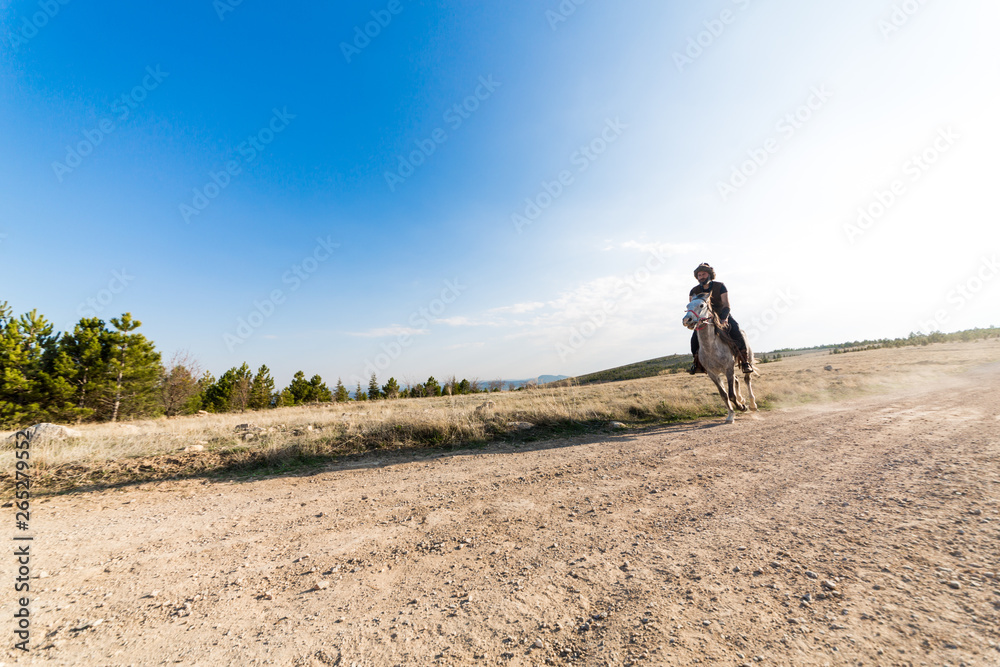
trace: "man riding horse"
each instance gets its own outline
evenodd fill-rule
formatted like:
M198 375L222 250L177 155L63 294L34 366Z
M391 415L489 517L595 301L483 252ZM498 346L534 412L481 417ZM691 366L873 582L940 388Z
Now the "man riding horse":
M743 373L752 373L754 369L748 359L746 342L738 324L731 316L727 289L723 283L715 281L716 274L713 268L707 263L702 263L694 270L694 274L699 284L690 290L689 297L693 298L701 294L710 294L710 300L713 311L717 314L723 329L727 332L734 342L738 351L736 356ZM705 372L701 365L698 357L699 345L697 330L692 334L691 345L694 362L688 372L692 375L701 372Z

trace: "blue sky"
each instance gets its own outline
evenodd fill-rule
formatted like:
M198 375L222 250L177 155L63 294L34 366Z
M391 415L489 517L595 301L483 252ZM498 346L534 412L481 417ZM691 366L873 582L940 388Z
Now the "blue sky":
M409 1L274 5L206 0L151 7L71 0L0 1L0 295L17 313L36 308L65 330L83 315L133 313L166 357L185 349L216 375L238 363L268 364L282 384L298 369L350 383L376 369L380 380L421 381L431 374L485 379L576 374L686 350L689 333L680 326L694 265L709 260L730 288L734 313L758 350L998 324L998 175L1000 46L992 33L1000 8L984 2L726 0L704 3L551 1L495 4Z

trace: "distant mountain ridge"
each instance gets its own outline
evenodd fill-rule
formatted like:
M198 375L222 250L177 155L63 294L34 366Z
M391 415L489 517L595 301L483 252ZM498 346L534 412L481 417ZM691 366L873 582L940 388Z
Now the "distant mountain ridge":
M563 379L556 381L556 386L577 385L635 379L655 376L665 372L675 372L689 367L692 362L692 354L680 355L676 354L638 362L579 376Z
M559 381L569 379L570 376L560 375L541 375L536 378L532 378L520 380L502 380L506 385L514 389L530 384L536 384L540 385Z

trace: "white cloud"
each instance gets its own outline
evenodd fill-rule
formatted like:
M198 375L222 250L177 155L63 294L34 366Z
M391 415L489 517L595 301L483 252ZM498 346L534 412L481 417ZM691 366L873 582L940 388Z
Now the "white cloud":
M487 312L504 313L508 313L506 312L517 314L529 312L545 307L545 302L526 302L524 303L519 303L508 306L500 307L491 309Z
M463 316L454 316L454 317L434 319L434 323L440 323L448 326L459 327L486 326L495 326L498 324L494 321L486 320L478 320Z
M597 277L580 283L555 295L549 301L524 303L489 309L484 319L474 318L475 322L501 328L501 340L530 339L535 345L548 346L565 338L571 327L597 318L607 323L601 326L624 340L643 335L656 335L676 323L678 327L686 304L689 279L673 270L645 261L629 273Z
M360 337L394 337L404 335L424 335L431 332L427 329L419 329L397 325L392 325L388 327L376 328L363 332L348 332L348 335Z

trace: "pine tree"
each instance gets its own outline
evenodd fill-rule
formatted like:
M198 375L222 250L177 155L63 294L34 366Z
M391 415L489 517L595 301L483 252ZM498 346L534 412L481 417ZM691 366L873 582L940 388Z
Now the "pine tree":
M368 396L369 400L378 400L381 396L381 391L374 371L371 376L368 388Z
M13 318L7 303L3 302L0 306L0 401L0 421L6 426L17 427L44 420L46 413L41 374L43 350L50 341L52 326L34 310L17 319Z
M249 401L252 377L248 364L244 363L239 367L234 367L228 370L217 380L211 383L205 390L203 399L204 407L207 411L219 413L246 409Z
M60 348L61 335L51 335L52 326L39 317L35 317L33 322L27 322L25 330L31 338L33 331L45 332L44 339L38 340L39 366L34 378L35 385L41 393L39 402L44 411L46 421L56 422L79 421L91 414L90 410L78 408L75 404L75 389L71 381L78 371L70 359Z
M233 391L230 400L230 409L236 411L245 411L249 406L252 388L253 374L248 365L244 362L237 371L233 386Z
M206 371L198 380L198 392L191 400L188 410L191 414L200 410L210 411L207 398L208 391L215 383L215 378L211 372Z
M259 410L271 407L274 400L274 393L275 385L270 373L270 369L265 365L261 365L251 382L250 393L248 404L249 409Z
M357 382L355 397L355 401L363 401L367 400L367 395L362 392L360 381Z
M77 406L73 380L80 371L60 347L61 336L52 332L52 325L34 310L15 319L6 303L0 301L0 425L15 428L42 421L68 421L84 419L93 411Z
M125 313L119 318L112 318L111 323L115 328L115 332L108 332L107 336L110 342L110 353L109 366L112 383L111 410L110 419L113 423L120 417L130 417L152 414L156 404L156 384L162 373L160 354L156 352L154 346L142 334L132 333L141 326L141 321L133 320L130 313Z
M276 403L276 407L289 407L295 404L294 398L288 388L284 388L278 395Z
M300 370L295 373L292 380L287 389L292 399L294 405L300 405L309 401L312 393L312 387L309 382L305 378L304 372Z
M66 334L60 339L59 348L61 359L73 367L73 371L66 371L63 375L74 388L74 400L76 407L86 414L98 414L106 403L111 388L108 366L110 359L110 348L104 321L97 318L82 318L75 326L72 334Z
M66 353L55 342L45 353L43 364L45 374L42 384L43 389L48 398L48 421L54 422L81 421L91 415L94 411L76 406L76 396L75 387L72 381L77 374L78 370Z
M232 389L231 374L224 373L218 380L213 379L205 388L203 394L203 409L209 412L218 413L228 412Z
M335 402L345 402L351 399L348 391L344 385L339 377L337 383L335 390L334 396Z
M430 376L428 380L425 384L425 394L431 397L440 396L442 395L442 391L440 386L433 376Z
M388 399L394 399L399 397L400 387L394 377L390 377L389 381L382 388L382 394Z
M308 400L312 403L327 403L332 401L333 394L323 381L320 375L316 374L309 380L310 390Z

